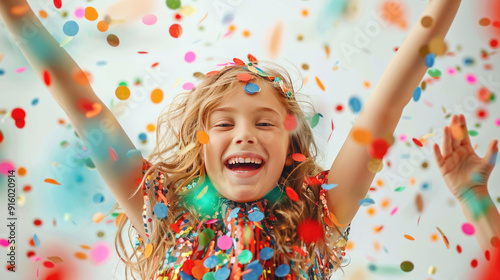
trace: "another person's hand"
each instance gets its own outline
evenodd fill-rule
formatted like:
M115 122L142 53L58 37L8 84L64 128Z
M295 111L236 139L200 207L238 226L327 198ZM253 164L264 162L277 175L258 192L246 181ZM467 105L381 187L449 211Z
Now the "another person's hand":
M480 190L487 191L487 183L490 175L495 163L498 150L498 139L491 140L486 151L486 155L482 158L476 154L471 144L466 125L465 117L462 115L453 115L449 126L444 127L441 151L438 144L434 144L433 148L436 161L441 174L446 184L452 193L459 201L464 200L463 195L470 190Z

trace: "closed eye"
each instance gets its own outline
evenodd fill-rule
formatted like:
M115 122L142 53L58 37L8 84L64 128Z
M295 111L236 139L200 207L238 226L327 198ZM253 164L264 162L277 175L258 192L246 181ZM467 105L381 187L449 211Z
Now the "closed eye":
M272 124L268 123L259 123L256 125L261 126L274 126Z
M227 123L225 124L221 124L215 126L217 127L228 127L232 125Z

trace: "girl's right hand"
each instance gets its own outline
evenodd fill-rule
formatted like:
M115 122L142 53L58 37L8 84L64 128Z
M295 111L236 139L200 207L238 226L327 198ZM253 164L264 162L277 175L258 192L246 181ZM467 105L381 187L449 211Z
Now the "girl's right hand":
M449 126L444 127L441 151L438 144L434 144L434 155L441 174L446 184L454 196L460 201L466 199L462 196L470 190L478 190L487 191L487 183L495 163L498 150L497 145L499 140L494 140L490 141L485 157L480 158L475 152L471 144L466 125L465 117L462 115L453 115Z

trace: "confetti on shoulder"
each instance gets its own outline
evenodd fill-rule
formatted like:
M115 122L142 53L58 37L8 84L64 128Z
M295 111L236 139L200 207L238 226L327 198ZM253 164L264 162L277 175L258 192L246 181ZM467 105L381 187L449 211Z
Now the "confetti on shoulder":
M330 190L338 186L338 184L322 184L322 186L321 187L326 190Z

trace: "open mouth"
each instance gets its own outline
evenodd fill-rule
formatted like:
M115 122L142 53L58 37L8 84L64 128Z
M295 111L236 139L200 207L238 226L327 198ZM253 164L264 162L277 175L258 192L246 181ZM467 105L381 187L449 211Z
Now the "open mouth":
M264 164L263 160L261 163L251 162L243 162L245 163L239 162L233 162L229 163L229 161L225 161L225 166L230 170L237 172L248 172L258 170L264 165Z

